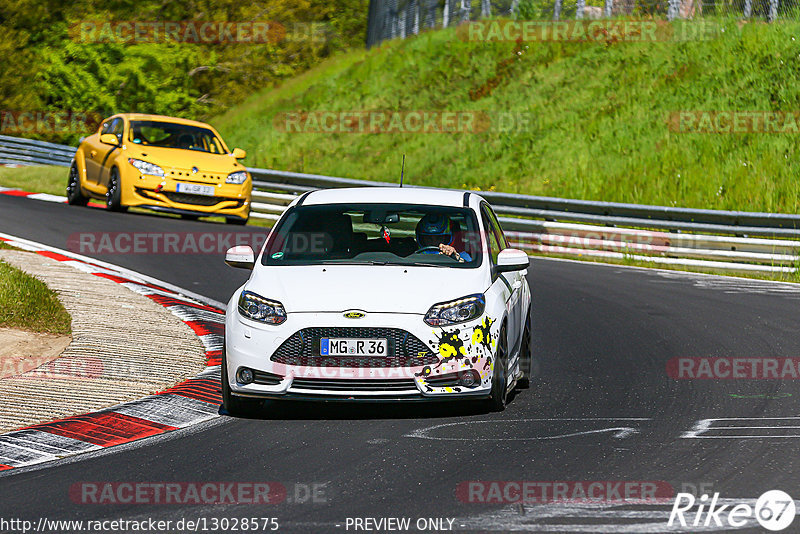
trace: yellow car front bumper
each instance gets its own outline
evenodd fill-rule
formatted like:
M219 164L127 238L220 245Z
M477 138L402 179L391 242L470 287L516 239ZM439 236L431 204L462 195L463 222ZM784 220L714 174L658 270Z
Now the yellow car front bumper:
M243 184L228 184L223 181L199 180L185 178L178 180L171 177L161 177L145 175L139 175L123 181L122 200L123 205L134 207L144 207L169 212L199 215L217 215L247 219L249 215L252 187L252 181L249 177ZM189 194L177 191L178 183L192 183L214 187L214 195Z

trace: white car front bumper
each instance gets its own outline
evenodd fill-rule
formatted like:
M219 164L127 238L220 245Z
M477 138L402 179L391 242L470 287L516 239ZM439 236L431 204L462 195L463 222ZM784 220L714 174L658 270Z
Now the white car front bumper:
M342 313L290 313L282 325L267 325L242 317L234 305L230 307L226 319L226 362L231 392L239 396L267 398L289 398L323 400L424 400L487 397L490 393L497 334L499 327L494 319L483 316L467 323L444 328L427 326L419 314L370 313L359 319L345 318ZM321 356L318 350L320 337L343 338L384 338L388 340L388 354L384 356ZM237 372L243 367L253 370L254 381L245 385L237 380ZM471 373L475 384L467 386L460 382L463 373Z

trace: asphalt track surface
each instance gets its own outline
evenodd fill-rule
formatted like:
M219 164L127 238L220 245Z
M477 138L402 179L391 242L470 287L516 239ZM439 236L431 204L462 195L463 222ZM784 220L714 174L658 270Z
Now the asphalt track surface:
M401 517L420 518L454 518L454 531L554 531L655 532L664 530L671 503L636 507L490 504L467 502L457 496L456 487L467 481L664 481L677 491L702 485L724 498L750 502L769 489L782 489L797 499L800 494L800 431L790 429L720 430L715 440L686 437L700 419L754 418L724 422L725 426L793 426L800 395L798 380L673 380L665 372L668 359L689 356L761 357L800 357L800 338L797 327L800 292L790 286L534 258L528 277L532 287L535 354L541 363L541 376L531 389L517 393L503 414L486 413L471 405L340 405L267 403L258 416L247 420L227 417L171 435L31 469L14 470L0 476L0 517L29 519L171 519L277 517L282 532L346 532L347 517ZM0 231L65 249L68 235L80 232L253 231L243 228L92 209L0 196ZM98 505L73 503L68 494L72 484L88 481L148 482L279 481L288 489L288 500L276 505ZM243 271L229 269L217 254L106 255L94 257L130 268L223 302L247 276ZM298 502L311 484L325 484L316 502ZM800 518L786 533L800 530Z

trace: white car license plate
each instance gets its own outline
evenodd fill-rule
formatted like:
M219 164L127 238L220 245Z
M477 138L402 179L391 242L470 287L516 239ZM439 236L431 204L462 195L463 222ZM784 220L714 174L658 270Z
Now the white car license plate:
M197 184L181 183L177 183L176 188L177 192L200 195L209 196L215 196L214 186L205 185Z
M386 339L374 339L332 338L322 338L320 341L320 354L323 356L383 356L387 354L388 344Z

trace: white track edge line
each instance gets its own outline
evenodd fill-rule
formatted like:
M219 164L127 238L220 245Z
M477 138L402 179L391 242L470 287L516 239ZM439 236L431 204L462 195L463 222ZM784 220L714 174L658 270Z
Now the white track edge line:
M105 268L116 271L129 277L145 282L161 286L176 293L196 300L204 304L214 306L224 311L228 305L210 298L130 269L89 257L47 245L38 242L17 237L6 233L0 232L0 237L13 241L16 241L31 246L38 247L44 250L57 253L88 263L92 263Z

